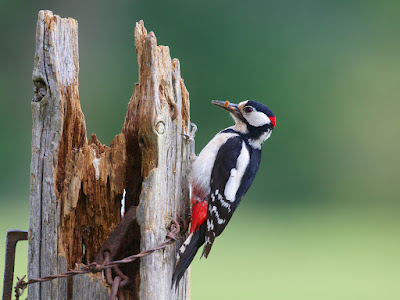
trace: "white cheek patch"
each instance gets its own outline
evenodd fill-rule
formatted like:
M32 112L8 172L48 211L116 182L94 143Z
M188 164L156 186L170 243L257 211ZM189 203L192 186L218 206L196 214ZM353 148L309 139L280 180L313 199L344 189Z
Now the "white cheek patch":
M271 122L267 115L266 116L263 112L259 112L254 109L253 112L244 115L244 116L250 125L251 125L255 127L260 127L271 123Z

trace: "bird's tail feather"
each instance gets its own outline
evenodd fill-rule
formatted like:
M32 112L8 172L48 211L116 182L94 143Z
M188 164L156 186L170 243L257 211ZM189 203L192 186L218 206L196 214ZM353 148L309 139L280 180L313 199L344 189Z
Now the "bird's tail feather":
M188 237L182 246L179 251L179 258L174 271L172 278L172 287L175 283L175 287L177 287L186 270L194 258L199 248L204 244L205 238L205 223L199 227L195 232Z

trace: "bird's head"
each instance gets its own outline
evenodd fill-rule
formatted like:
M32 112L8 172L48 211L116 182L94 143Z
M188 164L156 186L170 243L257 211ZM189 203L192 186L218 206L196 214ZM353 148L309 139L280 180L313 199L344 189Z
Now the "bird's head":
M238 103L240 104L235 104L228 101L223 101L213 100L212 103L229 112L235 121L235 125L233 129L241 133L248 135L250 143L253 141L257 148L261 148L262 143L267 140L275 127L276 123L276 117L270 109L263 104L255 101L249 100Z

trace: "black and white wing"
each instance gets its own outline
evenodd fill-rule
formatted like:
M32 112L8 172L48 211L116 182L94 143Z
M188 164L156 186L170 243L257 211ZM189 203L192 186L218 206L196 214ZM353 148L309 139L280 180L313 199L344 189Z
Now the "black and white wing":
M207 258L215 238L220 235L228 223L241 199L247 191L253 180L259 165L261 152L250 148L246 142L238 136L229 139L219 150L212 170L210 186L211 190L208 205L205 244L203 254Z

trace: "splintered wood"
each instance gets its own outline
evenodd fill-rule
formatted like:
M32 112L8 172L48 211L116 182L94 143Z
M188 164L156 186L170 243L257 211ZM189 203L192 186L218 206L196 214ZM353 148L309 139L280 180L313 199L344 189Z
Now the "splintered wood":
M94 260L100 247L120 221L121 200L125 188L126 210L133 205L138 206L137 224L132 227L119 258L154 247L164 241L172 218L184 217L189 205L189 189L188 178L190 146L183 137L189 131L189 96L180 74L180 65L177 59L171 60L168 46L158 46L154 33L147 33L142 20L135 26L135 42L139 68L139 79L129 103L122 131L115 137L110 146L102 145L94 135L87 139L85 121L80 105L78 87L79 58L78 53L78 26L75 20L54 15L49 11L40 11L37 25L35 57L33 75L35 90L32 106L33 123L32 138L29 255L28 277L35 278L60 273ZM124 267L123 271L132 279L133 284L124 290L126 299L188 299L187 278L183 279L177 290L171 289L171 277L176 260L175 255L180 243L171 246ZM107 299L110 291L99 274L94 274L30 285L28 299Z

